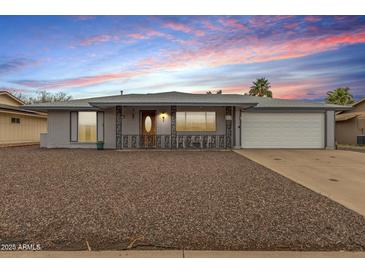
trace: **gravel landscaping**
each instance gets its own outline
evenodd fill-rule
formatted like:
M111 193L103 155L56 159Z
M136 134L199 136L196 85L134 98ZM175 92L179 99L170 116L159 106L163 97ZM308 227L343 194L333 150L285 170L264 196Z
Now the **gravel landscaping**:
M118 249L166 249L255 250L365 250L365 218L329 199L299 185L280 175L233 152L167 151L138 151L134 152L54 149L40 149L36 147L0 148L0 244L27 243L40 244L43 250L85 250L89 247L93 250Z

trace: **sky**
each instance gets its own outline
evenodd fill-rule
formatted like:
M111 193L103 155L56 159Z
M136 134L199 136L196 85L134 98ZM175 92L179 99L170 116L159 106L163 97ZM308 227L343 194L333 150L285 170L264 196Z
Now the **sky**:
M358 99L365 96L365 16L0 16L0 89L21 92L32 96L36 91L65 92L76 98L82 98L120 94L120 89L127 93L148 93L174 91L201 93L208 91L221 90L225 93L246 93L256 78L265 77L270 80L273 97L289 99L323 100L327 92L339 87L349 87L354 97Z

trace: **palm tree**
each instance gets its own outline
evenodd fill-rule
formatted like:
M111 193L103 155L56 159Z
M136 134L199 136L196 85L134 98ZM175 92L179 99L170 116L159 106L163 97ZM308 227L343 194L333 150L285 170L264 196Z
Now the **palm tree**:
M272 91L270 90L271 86L269 81L267 79L263 78L258 78L260 79L256 79L256 80L251 87L249 91L249 95L253 96L266 97L272 97Z
M354 103L355 102L353 97L351 93L348 91L351 90L347 87L340 87L342 88L338 88L332 91L327 92L327 95L326 102L329 103L341 105L349 105Z

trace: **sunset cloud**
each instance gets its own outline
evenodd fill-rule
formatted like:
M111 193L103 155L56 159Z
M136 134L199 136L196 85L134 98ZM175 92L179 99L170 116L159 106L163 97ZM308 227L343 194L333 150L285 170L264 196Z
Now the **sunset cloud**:
M101 35L97 35L93 36L83 39L80 41L80 45L84 46L88 46L100 43L103 43L111 41L116 41L120 38L116 35L111 35L103 34Z
M14 81L14 83L22 85L31 88L44 88L49 89L71 87L80 87L98 84L109 81L124 79L133 77L137 76L141 74L140 72L122 72L120 73L113 73L97 75L89 76L84 76L76 78L67 79L53 80L40 80L42 81L34 80L26 80Z
M223 26L229 27L234 29L243 30L247 30L247 27L237 20L236 19L228 18L222 18L218 20Z
M202 36L206 33L205 32L201 30L197 30L190 27L188 25L176 22L173 22L169 21L171 22L166 22L164 25L164 27L172 30L186 33L191 34L193 34L197 36Z

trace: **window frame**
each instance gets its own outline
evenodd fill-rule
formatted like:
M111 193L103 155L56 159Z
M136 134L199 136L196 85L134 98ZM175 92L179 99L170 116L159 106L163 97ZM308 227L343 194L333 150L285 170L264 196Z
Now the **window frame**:
M179 132L216 132L217 130L217 112L215 111L203 111L199 110L195 111L190 111L190 110L188 111L177 111L176 114L176 131ZM204 113L205 115L205 126L207 129L207 113L214 113L214 130L210 130L206 129L202 130L198 130L186 129L186 123L187 113ZM178 117L177 119L178 113L184 113L185 118L184 122L185 121L184 129L182 130L178 130Z

